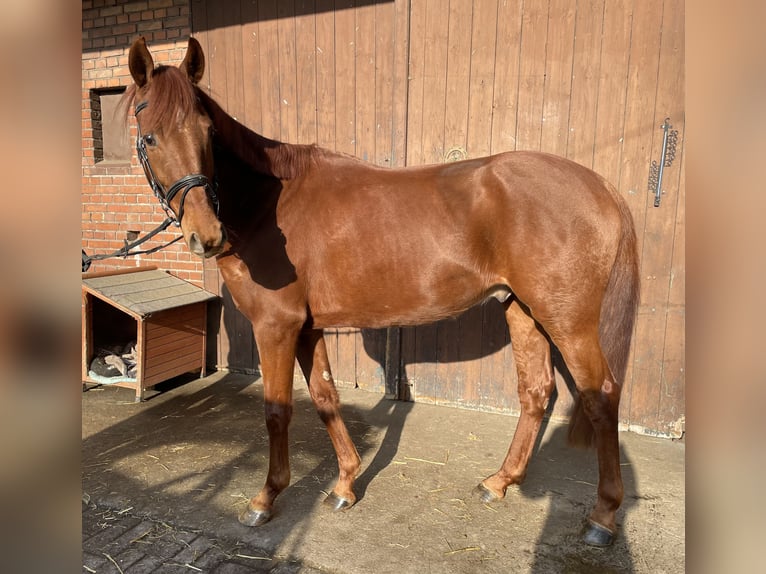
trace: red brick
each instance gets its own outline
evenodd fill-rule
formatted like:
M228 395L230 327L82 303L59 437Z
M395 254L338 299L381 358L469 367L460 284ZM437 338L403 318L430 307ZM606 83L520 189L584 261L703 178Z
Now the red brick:
M136 27L139 33L150 31L158 30L162 29L162 21L146 20L148 21L143 21L138 23Z
M103 17L110 16L115 16L123 13L123 6L111 6L109 7L101 8L99 11L99 15Z
M148 0L148 6L150 9L167 8L173 6L173 0Z
M140 12L147 9L147 2L134 2L124 6L124 12L129 13Z

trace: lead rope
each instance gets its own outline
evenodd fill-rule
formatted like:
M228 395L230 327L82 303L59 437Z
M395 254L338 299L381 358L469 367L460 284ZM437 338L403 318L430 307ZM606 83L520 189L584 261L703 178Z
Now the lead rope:
M146 250L130 252L131 250L140 245L168 227L168 226L176 220L168 216L161 224L141 238L129 244L125 239L123 248L111 253L88 256L83 248L82 251L82 272L86 272L89 268L92 261L101 260L118 257L126 258L130 256L145 254L150 254L160 250L178 241L184 237L181 235L162 245Z

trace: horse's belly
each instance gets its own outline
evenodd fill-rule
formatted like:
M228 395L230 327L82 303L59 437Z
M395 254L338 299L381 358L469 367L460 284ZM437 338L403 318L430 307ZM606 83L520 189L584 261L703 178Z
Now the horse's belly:
M331 286L320 293L315 291L309 298L310 315L315 328L344 327L377 328L391 326L403 326L424 324L455 316L490 297L504 301L512 294L507 286L500 283L490 284L477 275L461 274L434 281L423 277L400 282L384 276L379 276L363 281L336 279Z

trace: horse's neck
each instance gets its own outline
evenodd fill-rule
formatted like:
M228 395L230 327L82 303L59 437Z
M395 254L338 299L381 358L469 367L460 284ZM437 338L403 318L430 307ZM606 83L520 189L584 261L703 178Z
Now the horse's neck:
M307 168L315 146L296 145L288 144L267 138L251 130L229 115L209 97L205 97L205 105L214 125L218 142L229 152L235 155L252 168L256 172L282 179L291 179L301 174Z

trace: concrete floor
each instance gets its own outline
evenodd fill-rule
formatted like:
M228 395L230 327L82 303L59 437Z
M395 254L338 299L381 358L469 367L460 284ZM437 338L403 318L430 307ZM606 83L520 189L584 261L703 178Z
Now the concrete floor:
M268 441L264 423L261 381L253 376L220 372L203 379L186 379L165 384L160 394L136 405L133 391L107 386L82 393L82 476L84 497L83 530L84 571L122 572L211 571L332 572L342 574L426 573L593 572L674 573L685 571L685 443L621 432L625 500L618 516L619 536L609 549L586 548L579 541L579 531L596 497L596 453L566 448L566 426L549 423L522 486L510 488L505 499L487 506L471 492L479 481L499 468L517 423L516 417L395 401L358 389L340 389L344 417L364 464L356 488L360 501L346 512L332 513L320 504L338 474L331 444L302 383L296 381L290 438L292 479L290 487L279 496L273 521L257 529L239 525L236 515L262 486L268 463ZM123 548L110 547L117 538L102 532L129 518L132 529L138 524L161 525L166 532L187 533L183 564L160 552L147 557L148 544L168 544L168 537L142 534L135 540L126 534ZM190 552L189 535L199 536L199 551ZM219 559L212 562L209 550L216 547Z

